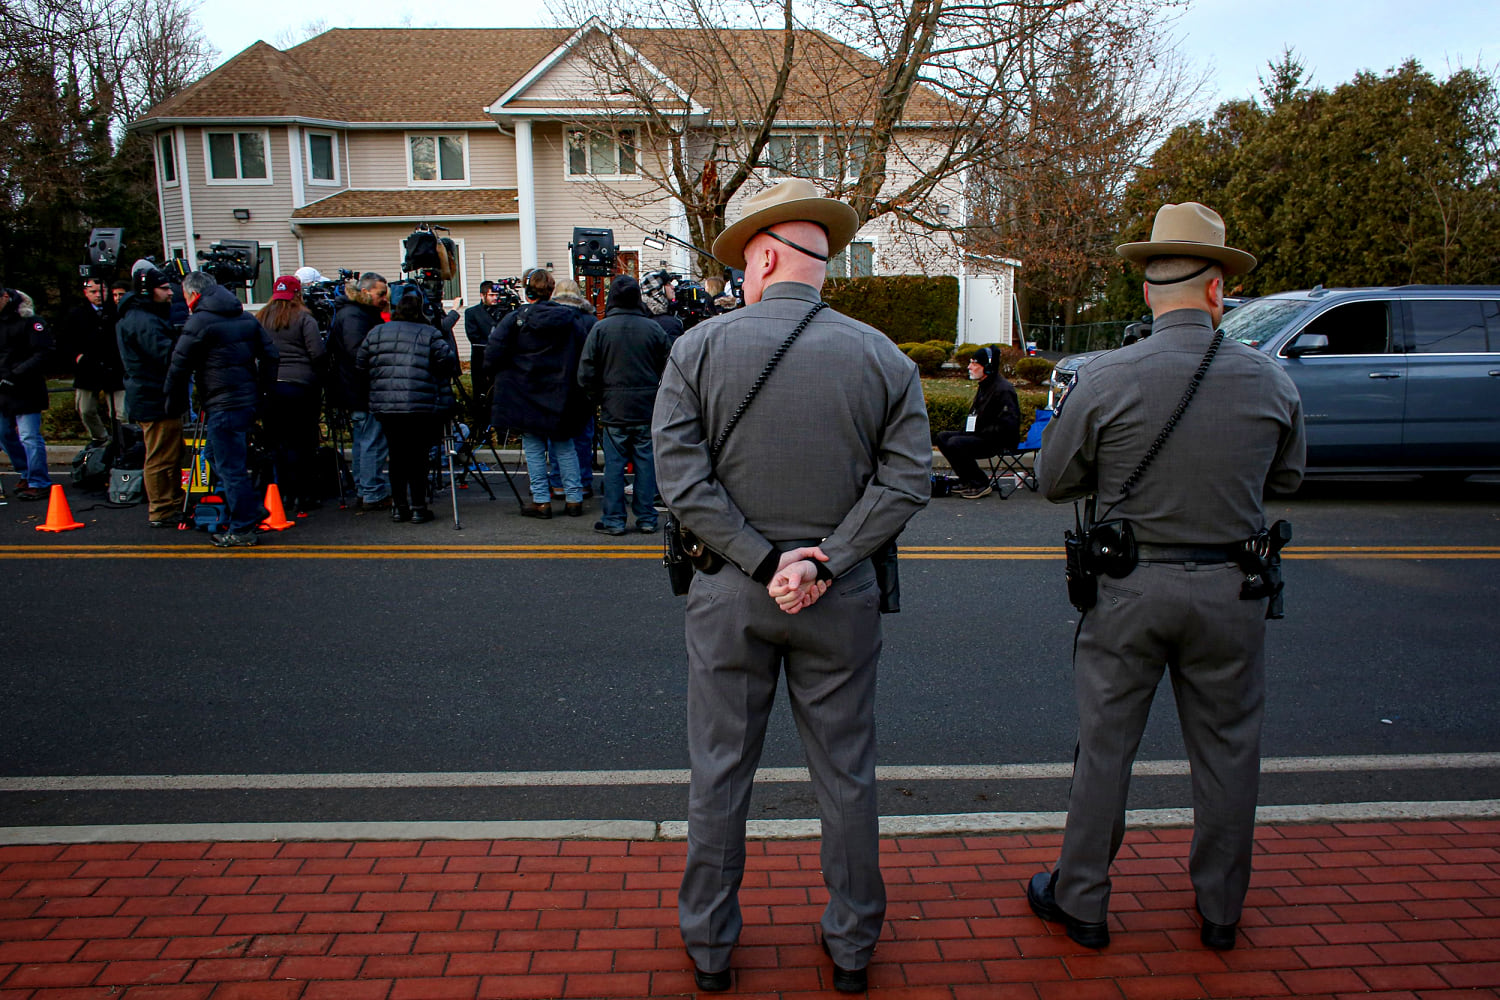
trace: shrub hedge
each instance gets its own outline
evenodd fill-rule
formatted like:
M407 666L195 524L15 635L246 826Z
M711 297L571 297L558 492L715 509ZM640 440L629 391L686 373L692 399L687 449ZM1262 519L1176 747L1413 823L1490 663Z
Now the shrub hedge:
M1039 357L1023 357L1016 364L1016 372L1019 378L1036 385L1043 384L1050 374L1054 366L1053 362Z
M916 274L829 280L824 286L823 297L836 310L879 329L898 344L940 341L946 349L952 344L958 316L958 281L954 276L924 277Z
M900 349L916 363L922 375L930 377L938 374L947 358L946 349L923 343L900 344Z
M923 380L924 393L934 444L938 432L962 430L973 399L974 389L973 384L949 379ZM1045 407L1047 393L1041 391L1017 390L1021 413L1020 429L1023 439L1034 419L1036 410Z

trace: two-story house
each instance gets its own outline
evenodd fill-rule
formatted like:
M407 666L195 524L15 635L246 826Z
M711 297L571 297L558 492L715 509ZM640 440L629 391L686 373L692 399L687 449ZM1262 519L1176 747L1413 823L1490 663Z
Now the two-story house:
M656 76L666 97L678 100L683 122L713 137L716 111L671 77L674 39L655 38L660 67L642 54L653 33L636 33L632 43L593 22L577 29L332 29L285 51L259 41L129 126L154 141L163 247L191 262L218 239L255 239L261 246L260 280L244 296L253 307L268 300L273 277L308 264L331 276L341 267L398 277L402 241L419 222L447 227L458 248L458 273L445 290L446 298L476 301L480 280L518 276L533 265L572 275L569 246L574 226L612 229L620 251L618 269L634 273L664 264L684 272L690 267L687 250L648 250L643 242L654 229L687 237L682 204L665 195L646 166L662 153L630 125L629 107L601 107L597 45L603 43ZM976 274L950 234L919 232L892 216L874 218L831 266L833 276L918 273L959 275L965 304L955 339L973 339L971 317L983 315L983 340L1010 340L1012 272L1007 264ZM795 76L762 167L741 196L789 171L826 179L847 168L859 152L839 139L827 97L842 85L824 69ZM956 180L935 192L942 214L963 218L962 190ZM902 132L909 152L922 148L922 130L915 124ZM869 63L869 57L841 48L841 58Z

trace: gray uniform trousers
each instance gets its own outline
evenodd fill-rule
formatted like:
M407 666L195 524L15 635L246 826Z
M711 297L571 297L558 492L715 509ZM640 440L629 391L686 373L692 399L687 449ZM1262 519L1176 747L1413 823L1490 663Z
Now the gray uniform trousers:
M883 925L886 897L880 870L876 793L874 710L877 662L882 643L877 583L868 559L836 580L817 603L793 616L780 611L765 589L730 563L713 575L695 574L687 600L685 632L689 664L688 717L691 774L687 866L679 894L680 927L686 949L699 967L710 972L726 968L743 923L737 894L745 869L745 828L752 787L781 670L784 664L791 707L806 753L822 820L821 865L830 897L822 918L823 935L836 962L847 969L867 966Z
M1264 600L1239 600L1244 573L1236 565L1148 563L1121 580L1101 576L1098 604L1083 617L1074 656L1075 689L1080 721L1066 828L1057 868L1056 901L1065 912L1079 921L1102 922L1107 917L1110 891L1109 868L1122 842L1132 765L1163 668L1169 669L1190 766L1194 809L1194 832L1189 858L1190 875L1203 916L1219 924L1237 922L1249 884L1260 764L1260 739L1264 702Z

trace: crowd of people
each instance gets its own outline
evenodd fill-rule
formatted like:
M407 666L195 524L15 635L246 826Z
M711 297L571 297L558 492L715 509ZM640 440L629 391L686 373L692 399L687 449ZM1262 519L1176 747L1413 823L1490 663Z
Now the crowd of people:
M478 302L463 314L469 356L461 360L453 330L460 316L451 310L434 326L419 286L366 271L337 289L336 307L323 329L304 298L304 282L324 281L311 267L275 278L269 302L252 313L236 293L201 271L176 282L150 261L139 261L125 280L84 279L81 303L60 318L57 340L25 294L0 288L0 440L20 478L17 497L40 501L52 484L41 422L48 405L47 373L64 368L73 376L75 405L90 444L118 458L123 426L139 436L148 525L158 529L193 523L183 473L191 448L201 449L229 518L212 540L225 548L253 545L267 513L259 487L273 480L289 517L308 517L345 481L320 461L328 444L346 445L356 514L387 511L394 522L431 522L429 461L449 419L466 422L460 434L483 441L490 428L519 435L529 482L528 517L551 518L559 500L566 516L581 516L587 500L600 496L602 510L594 529L609 535L658 530L649 415L671 344L694 322L738 304L720 279L690 292L708 304L679 310L672 275L617 276L609 286L602 320L577 283L533 268L514 294L512 282L483 281ZM467 360L472 386L467 408L459 402L461 362ZM594 482L595 449L604 451L602 483ZM184 428L196 417L202 424L197 440L187 440Z

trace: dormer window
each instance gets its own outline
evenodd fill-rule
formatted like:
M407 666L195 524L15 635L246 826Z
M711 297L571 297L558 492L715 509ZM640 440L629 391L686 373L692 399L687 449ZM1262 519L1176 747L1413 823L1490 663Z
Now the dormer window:
M581 130L572 130L567 133L567 173L570 178L632 178L638 175L636 133L634 129L621 129L614 133L591 133Z

